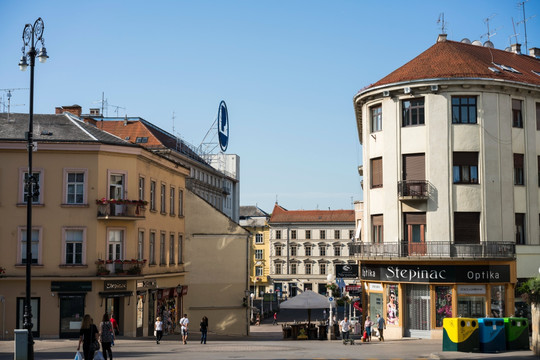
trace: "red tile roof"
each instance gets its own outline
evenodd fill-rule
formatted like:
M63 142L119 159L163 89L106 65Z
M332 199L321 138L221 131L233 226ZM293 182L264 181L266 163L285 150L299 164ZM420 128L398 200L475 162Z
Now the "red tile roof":
M125 126L123 120L115 121L108 120L106 121L98 121L96 125L98 128L115 135L125 140L128 136L129 138L128 142L135 143L137 137L148 137L148 142L146 143L139 144L148 147L163 146L162 142L142 123L139 121L128 121Z
M283 208L277 204L275 204L269 223L279 223L302 222L355 222L354 210L296 210L290 211Z
M438 42L409 62L375 83L362 90L362 92L378 86L424 79L445 79L474 78L493 79L524 83L540 86L540 75L535 74L532 70L540 74L540 60L530 56L492 48L447 40L447 41ZM496 64L511 66L521 73L516 73L498 68L501 73L496 73L490 70L489 67L497 68Z

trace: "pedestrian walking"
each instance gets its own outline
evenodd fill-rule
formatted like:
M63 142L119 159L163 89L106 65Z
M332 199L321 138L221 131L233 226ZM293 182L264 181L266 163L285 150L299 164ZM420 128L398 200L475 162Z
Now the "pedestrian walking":
M349 322L347 317L345 316L343 320L339 323L340 330L342 335L342 339L344 343L344 344L348 341L350 340L349 334L350 328L350 322Z
M99 332L95 324L93 324L93 320L89 314L85 314L83 318L80 331L80 336L77 351L79 351L82 342L83 348L83 354L85 360L93 360L94 356L95 350L93 346L94 342L99 342Z
M277 312L274 312L273 319L273 325L277 325L278 324L277 319Z
M163 335L163 323L161 317L157 317L155 323L155 329L156 343L159 345Z
M371 321L370 316L367 316L364 326L366 334L366 340L367 342L371 341L372 331L372 326L375 324Z
M187 344L188 332L189 318L188 320L187 314L183 314L185 315L180 319L179 323L181 326L181 335L183 343L183 344Z
M118 323L114 317L114 316L111 312L110 320L111 324L112 324L115 335L119 335L119 327Z
M113 358L112 351L111 347L114 339L114 333L112 324L107 313L104 313L103 318L102 316L102 321L99 326L99 336L101 341L102 351L103 356L105 360L109 359L112 360Z
M206 344L207 339L208 323L208 318L205 316L203 316L200 323L201 339L201 344Z
M377 315L377 319L376 324L377 322L377 327L379 334L379 341L383 341L384 343L384 337L383 332L386 327L386 324L384 320L379 313Z
M256 317L256 321L255 325L260 326L260 314L257 314Z

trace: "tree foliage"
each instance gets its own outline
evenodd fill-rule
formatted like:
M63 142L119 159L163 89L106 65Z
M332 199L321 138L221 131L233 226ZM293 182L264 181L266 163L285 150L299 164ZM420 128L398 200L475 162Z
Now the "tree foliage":
M540 304L540 276L538 277L529 279L529 280L521 285L518 290L522 293L522 298L529 303L536 304Z

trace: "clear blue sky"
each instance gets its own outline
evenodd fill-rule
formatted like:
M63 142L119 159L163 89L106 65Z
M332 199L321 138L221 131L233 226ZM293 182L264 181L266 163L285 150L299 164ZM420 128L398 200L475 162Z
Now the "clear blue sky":
M465 37L474 40L488 32L484 19L491 17L490 30L497 33L491 40L499 50L509 46L513 16L519 41L524 45L523 15L517 1L417 1L332 1L300 0L248 1L120 1L0 0L0 88L29 88L29 72L18 71L24 25L42 17L45 23L45 44L50 57L46 64L37 64L35 75L35 113L53 113L56 106L79 104L87 114L90 107L99 107L102 91L110 104L122 107L117 115L139 116L171 132L173 111L176 116L175 131L192 144L199 145L215 118L220 100L227 101L230 120L230 142L228 152L241 156L241 205L257 205L270 213L277 197L279 204L289 209L352 209L351 199L363 198L356 166L362 163L361 147L358 141L352 98L362 88L376 81L407 62L434 44L440 31L439 14L444 12L449 40L459 41ZM528 47L540 47L540 0L529 0L525 6L527 18L536 15L527 22ZM12 99L13 112L28 112L28 90L14 91ZM110 107L107 114L115 116L115 109Z

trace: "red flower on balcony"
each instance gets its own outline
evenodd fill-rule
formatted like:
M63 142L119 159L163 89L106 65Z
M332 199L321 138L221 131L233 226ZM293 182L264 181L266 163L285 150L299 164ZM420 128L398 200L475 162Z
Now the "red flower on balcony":
M117 259L113 261L115 262L113 263L118 264L123 264L123 261L119 259Z

